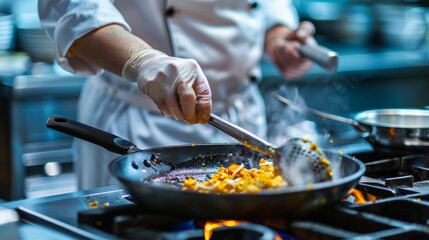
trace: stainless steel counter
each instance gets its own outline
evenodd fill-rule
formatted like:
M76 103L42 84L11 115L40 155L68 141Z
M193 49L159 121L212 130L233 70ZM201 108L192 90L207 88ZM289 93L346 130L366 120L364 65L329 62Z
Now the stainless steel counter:
M60 240L77 239L110 239L112 236L102 232L92 233L88 231L80 230L77 221L77 211L89 208L87 197L96 196L100 194L112 193L110 196L118 197L118 204L131 203L121 198L124 194L122 189L117 186L106 187L83 191L79 191L39 198L21 200L0 204L0 208L4 208L18 211L20 218L14 230L19 238L14 239L27 240L33 239L37 236L40 236L40 239L56 239ZM63 223L53 226L51 217L57 221L63 221ZM45 215L37 214L38 210L48 214ZM108 201L114 206L115 202L111 199ZM57 210L62 208L62 212Z
M1 83L13 89L13 99L19 100L23 99L34 98L52 98L56 97L65 98L70 96L74 97L79 96L82 85L86 82L86 77L82 76L74 76L68 75L64 76L58 75L51 74L47 75L24 75L16 76L13 80L9 81L4 81Z

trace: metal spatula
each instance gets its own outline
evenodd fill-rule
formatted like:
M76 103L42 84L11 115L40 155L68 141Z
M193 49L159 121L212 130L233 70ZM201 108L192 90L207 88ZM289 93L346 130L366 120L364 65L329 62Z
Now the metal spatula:
M272 144L261 139L252 133L221 118L213 114L210 117L209 123L230 136L242 143L247 147L258 152L266 154L271 157L277 170L279 170L289 183L294 185L314 183L332 180L332 173L329 161L323 153L323 151L316 146L314 142L308 141L304 139L291 139L285 144L279 147L277 147Z

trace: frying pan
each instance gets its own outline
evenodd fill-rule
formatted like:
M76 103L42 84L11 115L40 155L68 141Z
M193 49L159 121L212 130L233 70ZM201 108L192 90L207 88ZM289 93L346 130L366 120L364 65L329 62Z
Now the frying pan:
M180 180L190 176L198 180L207 180L207 177L216 172L220 166L228 166L232 163L243 163L247 168L256 167L260 157L268 157L239 144L223 144L183 145L152 148L144 150L138 149L133 143L112 134L72 120L57 116L53 116L48 119L46 126L69 135L94 143L111 151L122 155L112 161L109 165L109 169L113 176L117 178L120 184L129 194L135 203L147 211L174 216L197 219L249 219L283 217L330 205L339 201L356 185L365 170L363 163L351 157L327 151L325 153L331 162L334 180L326 182L316 183L311 186L294 186L277 189L265 190L256 194L226 194L204 193L182 190Z
M278 94L274 94L273 97L295 110L308 114L352 125L356 129L360 136L368 141L376 150L393 152L429 152L429 110L419 109L379 109L362 111L355 114L354 118L346 118L312 109L289 100Z

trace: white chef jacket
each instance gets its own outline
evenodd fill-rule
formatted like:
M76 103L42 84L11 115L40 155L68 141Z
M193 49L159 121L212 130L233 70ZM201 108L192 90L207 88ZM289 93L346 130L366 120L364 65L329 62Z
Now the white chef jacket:
M69 59L65 57L68 50L75 40L94 29L113 23L121 25L127 30L140 37L154 48L173 56L196 59L209 81L212 92L213 112L263 138L266 137L265 105L256 84L261 77L258 63L263 53L263 42L265 31L274 25L281 24L294 28L299 20L290 0L125 0L110 1L106 0L39 0L39 14L42 24L48 35L53 41L56 54L56 61L65 69L76 74L92 74L81 93L78 109L78 120L129 140L142 149L160 146L184 144L223 143L236 141L208 124L189 125L160 115L154 103L139 91L136 85L79 58ZM115 179L108 173L108 162L118 156L94 144L77 141L76 169L79 177L78 185L81 190L115 184Z

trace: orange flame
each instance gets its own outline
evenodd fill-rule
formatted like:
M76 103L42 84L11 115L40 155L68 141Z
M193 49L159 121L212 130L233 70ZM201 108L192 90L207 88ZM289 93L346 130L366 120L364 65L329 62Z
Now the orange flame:
M231 227L235 226L246 223L244 222L233 220L221 220L219 221L215 221L207 222L204 227L204 236L205 240L209 240L213 234L214 229L216 229L225 226Z
M371 194L367 193L363 193L363 192L353 188L349 193L351 195L355 197L355 204L363 204L369 201L369 202L373 202L377 200L377 197Z
M227 227L232 227L248 223L244 221L230 220L220 220L218 221L209 221L205 223L204 228L204 239L206 240L210 240L210 239L212 236L215 229L226 226ZM282 238L277 234L276 233L275 240L282 240Z

